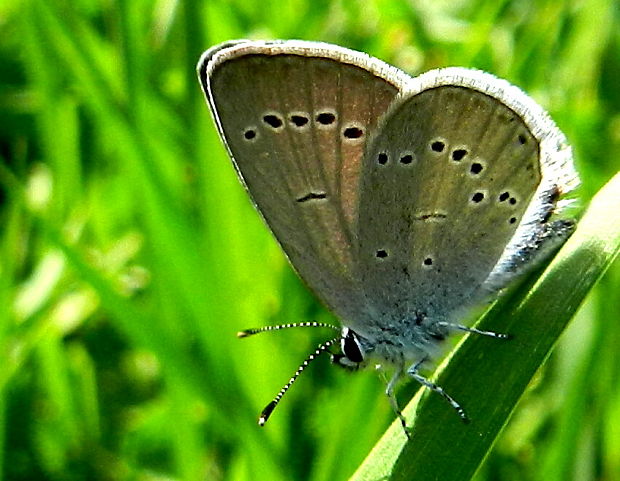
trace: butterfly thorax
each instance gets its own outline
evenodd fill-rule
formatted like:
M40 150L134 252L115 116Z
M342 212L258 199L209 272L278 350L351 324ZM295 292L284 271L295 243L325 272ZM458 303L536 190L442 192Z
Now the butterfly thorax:
M345 356L354 362L362 363L376 362L380 364L402 365L431 357L436 353L440 344L449 334L447 327L438 320L417 312L416 315L403 320L396 325L384 324L373 326L361 334L345 327L343 333L341 345Z

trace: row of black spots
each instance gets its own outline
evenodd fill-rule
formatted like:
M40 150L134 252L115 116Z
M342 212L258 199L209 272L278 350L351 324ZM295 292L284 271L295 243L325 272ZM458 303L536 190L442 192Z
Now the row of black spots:
M504 204L508 206L515 206L518 202L517 198L512 195L509 191L501 192L497 198L498 204ZM516 216L512 215L512 216L508 218L508 224L515 224L518 220Z
M398 157L398 163L405 165L411 165L415 159L413 154L409 152L402 152ZM385 165L389 162L390 158L389 154L386 152L380 152L377 156L377 163L380 165Z
M467 157L469 153L467 149L463 148L458 148L451 151L450 156L451 160L457 164L462 162ZM473 161L470 166L470 174L474 175L478 175L483 171L484 167L482 163L478 161Z
M460 147L452 150L450 154L450 159L456 163L460 163L466 159L469 155L469 151L465 148ZM430 150L436 153L442 153L446 149L446 145L444 141L440 140L432 140L429 145ZM484 165L480 162L475 161L471 163L470 170L471 175L477 175L481 173L484 169Z
M440 139L435 139L429 142L429 147L431 151L438 154L443 153L446 149L446 142ZM468 151L463 148L457 148L451 151L450 158L455 162L459 162L463 160L468 155Z
M503 191L498 197L498 202L501 203L505 203L511 205L516 205L518 201L516 197L515 197L508 191Z
M268 128L274 131L280 131L285 125L284 119L280 114L274 113L265 113L262 118L263 124ZM290 113L288 117L289 123L295 128L302 129L310 125L311 118L308 114L301 112ZM323 111L317 114L314 119L317 125L321 128L335 126L337 118L334 112ZM345 139L352 140L359 139L364 136L364 130L360 127L356 125L348 125L343 128L342 134ZM243 134L245 140L251 141L256 139L258 134L256 127L253 126L246 129Z
M511 196L511 195L507 190L499 195L497 199L499 203L505 203L512 205L516 205L518 201L515 197ZM477 204L483 201L486 197L485 191L477 191L471 195L470 202Z
M498 196L498 203L506 202L511 205L516 205L518 201L514 196L513 198L507 190ZM483 191L476 191L471 195L470 200L470 204L479 204L483 202L486 198L486 193ZM508 224L513 224L517 222L517 217L511 216L508 220Z
M400 154L399 161L401 164L408 165L412 164L415 159L412 153L407 152ZM473 162L470 167L470 173L473 175L478 175L483 171L484 167L483 163L477 162ZM389 161L389 154L384 151L377 154L377 163L380 165L386 165ZM462 160L468 152L464 149L455 149L452 154L452 158L455 159Z
M469 153L467 149L462 148L458 148L451 151L450 157L453 162L458 164L465 160ZM479 175L484 169L484 164L479 161L473 161L470 166L470 174L474 175Z
M296 112L289 114L288 120L295 128L304 128L310 124L310 115L303 112ZM265 124L275 130L280 129L284 124L284 120L278 113L269 113L264 115L262 119ZM322 126L327 126L335 124L336 120L336 116L333 112L319 112L315 117L316 123Z
M384 260L388 258L389 254L387 250L383 249L378 249L375 253L375 257L380 260ZM423 259L422 263L423 267L428 268L432 267L434 262L432 257L429 256ZM404 271L408 276L407 268L405 266Z

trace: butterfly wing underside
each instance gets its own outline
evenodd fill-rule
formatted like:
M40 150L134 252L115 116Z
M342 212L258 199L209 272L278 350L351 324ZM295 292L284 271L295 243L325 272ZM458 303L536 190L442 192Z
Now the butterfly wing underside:
M477 291L487 278L514 234L541 179L538 142L519 115L494 97L470 88L455 86L438 86L409 97L395 105L365 156L361 191L365 193L360 200L360 217L366 220L358 225L359 249L362 285L378 317L394 324L406 319L430 316L441 319L476 300Z
M258 208L301 277L339 317L347 319L363 315L361 292L353 267L355 254L353 237L356 229L361 160L370 133L399 91L399 82L365 68L363 60L356 64L321 55L312 48L298 49L293 53L264 46L226 55L220 60L207 57L199 68L199 75L223 138L233 158L237 171Z

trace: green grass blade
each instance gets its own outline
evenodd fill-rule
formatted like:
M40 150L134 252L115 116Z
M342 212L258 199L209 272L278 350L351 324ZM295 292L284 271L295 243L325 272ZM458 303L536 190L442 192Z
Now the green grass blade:
M438 371L437 382L463 404L472 420L471 424L464 426L448 405L438 395L419 392L404 412L409 420L420 406L414 419L412 440L407 443L398 423L394 422L352 478L356 481L385 479L468 480L475 473L534 375L593 286L610 265L620 250L620 174L617 174L593 199L576 231L539 279L529 279L498 302L478 324L482 328L512 334L513 340L504 342L479 336L468 336Z

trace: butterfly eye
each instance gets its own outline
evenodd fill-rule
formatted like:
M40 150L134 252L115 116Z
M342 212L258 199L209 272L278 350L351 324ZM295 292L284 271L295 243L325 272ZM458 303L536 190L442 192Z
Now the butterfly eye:
M355 363L360 363L364 361L363 351L356 334L350 329L346 329L342 339L341 340L341 347L343 352L347 359Z

